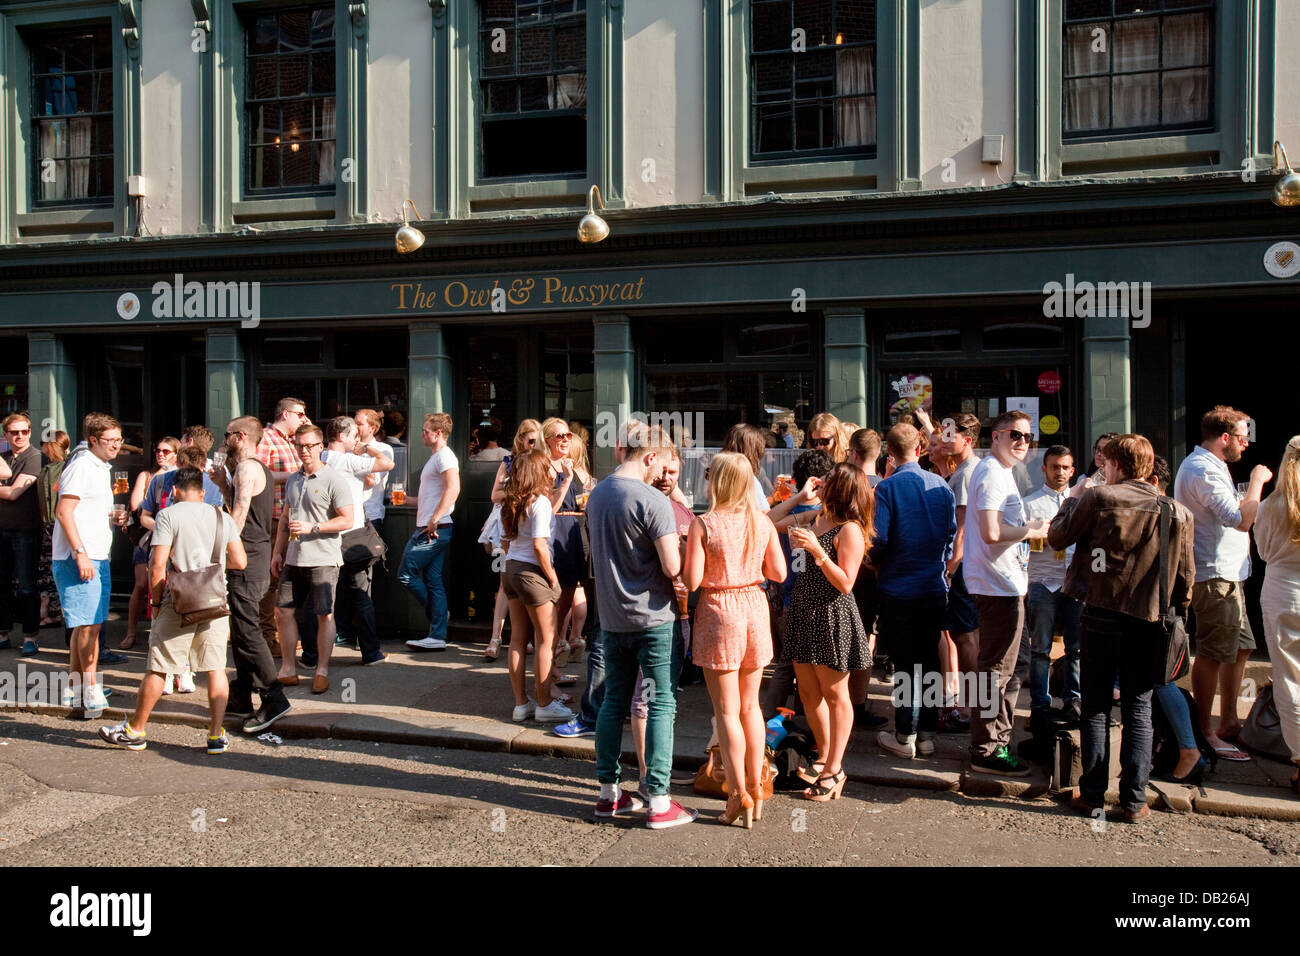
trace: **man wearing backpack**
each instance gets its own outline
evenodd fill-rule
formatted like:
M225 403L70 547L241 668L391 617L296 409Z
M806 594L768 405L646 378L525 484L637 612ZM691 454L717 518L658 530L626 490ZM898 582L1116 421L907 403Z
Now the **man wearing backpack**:
M211 567L215 553L218 564L233 571L245 569L248 560L239 534L230 515L204 502L203 472L193 466L178 468L173 486L174 503L157 514L151 540L150 571L150 605L156 615L150 632L147 673L142 682L135 712L121 723L100 729L99 734L105 741L128 750L145 750L147 720L162 694L165 676L193 666L194 670L207 675L210 719L207 741L207 754L222 754L230 743L222 726L229 690L225 667L230 617L222 616L188 625L175 609L167 580L169 571L184 573ZM225 589L225 577L221 574L222 593Z
M41 451L31 441L32 420L24 413L13 413L4 418L2 430L10 448L2 455L7 475L0 482L0 649L11 647L10 634L17 611L23 630L22 656L29 657L39 653L36 641L40 618L40 600L37 582L40 549L42 544L42 526L37 492L34 488L43 463ZM12 587L16 575L17 587Z

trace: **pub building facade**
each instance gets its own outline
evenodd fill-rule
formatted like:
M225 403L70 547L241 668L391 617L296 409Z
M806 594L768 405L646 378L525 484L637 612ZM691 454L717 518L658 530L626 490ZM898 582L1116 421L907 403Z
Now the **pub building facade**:
M1065 443L1086 468L1095 435L1140 430L1175 467L1197 441L1200 412L1222 402L1253 414L1257 439L1233 473L1276 461L1300 422L1287 420L1291 317L1300 302L1300 209L1275 205L1274 140L1300 145L1300 111L1284 80L1300 76L1300 29L1273 4L971 1L959 5L777 0L586 0L320 2L0 3L0 403L30 412L36 429L75 432L84 412L106 409L122 421L126 443L117 464L136 473L153 442L198 421L220 434L229 418L250 412L268 420L280 396L302 397L314 422L369 406L407 420L393 481L405 481L409 503L388 509L389 575L376 580L389 631L418 630L421 612L391 579L414 524L424 414L449 411L464 479L448 576L453 619L489 620L496 581L478 538L497 464L469 458L471 429L497 423L506 448L520 419L560 416L590 429L597 475L612 468L611 427L636 411L684 422L700 457L738 420L802 434L817 411L883 431L908 409L975 413L987 424L1009 406L1031 414L1038 450ZM599 187L610 236L590 245L576 237L592 184ZM414 252L394 249L401 216L426 237ZM125 543L113 553L121 591L130 589ZM687 469L683 482L703 507L702 468ZM1112 52L1092 55L1098 29ZM795 454L775 451L774 474Z

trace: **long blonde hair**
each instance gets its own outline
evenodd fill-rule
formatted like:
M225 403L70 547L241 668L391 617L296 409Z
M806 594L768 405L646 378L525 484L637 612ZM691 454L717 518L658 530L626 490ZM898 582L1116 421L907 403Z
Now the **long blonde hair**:
M541 425L536 419L526 418L519 423L512 444L512 455L516 457L524 455L533 449L540 450L537 445L542 443ZM528 434L536 434L537 444L530 446L526 444Z
M1300 545L1300 435L1292 437L1287 444L1282 461L1278 468L1277 483L1269 498L1278 496L1285 508L1286 517L1291 533L1291 540Z
M809 448L815 447L811 444L813 431L830 433L830 444L826 451L836 463L844 462L847 454L847 441L840 422L832 413L819 413L812 418L805 432L806 439Z
M590 472L588 449L590 435L586 428L576 421L569 421L569 430L574 436L570 443L569 458L574 461L576 467L585 475Z
M719 452L712 457L709 467L709 513L742 510L746 512L746 539L744 557L747 561L754 549L766 545L765 539L760 540L760 534L770 522L759 506L753 487L754 474L748 458L742 454L734 452Z

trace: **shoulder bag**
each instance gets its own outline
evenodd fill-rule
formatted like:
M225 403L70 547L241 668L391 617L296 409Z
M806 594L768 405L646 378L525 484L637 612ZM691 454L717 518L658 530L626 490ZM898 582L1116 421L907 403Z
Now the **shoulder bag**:
M1160 654L1157 660L1155 675L1157 687L1177 680L1188 671L1189 640L1184 619L1168 602L1171 588L1168 550L1173 514L1173 501L1162 496L1159 500L1159 600L1161 612L1160 623L1161 627Z
M384 542L372 523L367 519L363 526L343 534L341 541L343 565L354 572L365 570L384 558L387 549Z
M211 564L203 568L189 571L179 571L172 562L167 584L173 608L180 617L183 625L190 626L229 615L224 569L221 560L221 552L225 545L223 513L218 507L212 506L217 520Z

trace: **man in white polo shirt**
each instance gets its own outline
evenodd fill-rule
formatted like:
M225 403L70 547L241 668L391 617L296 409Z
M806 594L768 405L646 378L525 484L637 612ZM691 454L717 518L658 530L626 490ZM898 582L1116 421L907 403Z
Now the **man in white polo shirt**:
M1028 417L1021 412L1006 412L994 422L991 450L972 473L965 522L963 569L966 587L975 600L979 623L978 704L971 713L971 771L1022 777L1031 771L1009 752L1014 708L1021 684L1015 672L1025 614L1024 599L1028 589L1028 540L1045 539L1049 522L1043 519L1028 520L1012 469L1024 461L1033 438ZM983 699L991 692L996 692L994 701Z
M452 418L444 412L426 415L422 431L423 443L430 449L431 457L422 469L418 491L417 530L406 546L398 577L399 582L410 591L424 607L429 620L429 634L424 638L405 642L413 649L423 651L445 651L448 614L443 569L452 534L452 513L460 491L459 462L447 444L452 428Z
M110 581L110 556L114 507L110 461L115 458L123 442L120 423L109 415L91 412L83 421L83 434L88 448L67 465L59 479L59 496L52 539L52 570L67 626L72 629L69 657L70 691L64 693L60 703L74 708L82 703L87 720L100 716L107 700L96 678L99 631L109 612Z
M1245 496L1239 500L1226 463L1239 461L1249 442L1249 415L1232 407L1215 406L1201 418L1202 442L1181 463L1174 485L1174 498L1192 513L1195 572L1191 606L1195 613L1196 655L1192 670L1192 690L1204 736L1222 760L1245 761L1250 757L1232 744L1240 727L1236 706L1247 660L1256 646L1245 608L1243 583L1251 574L1249 532L1259 508L1263 485L1272 479L1272 471L1262 464L1253 468ZM1216 729L1211 715L1216 689L1220 696L1220 718Z

